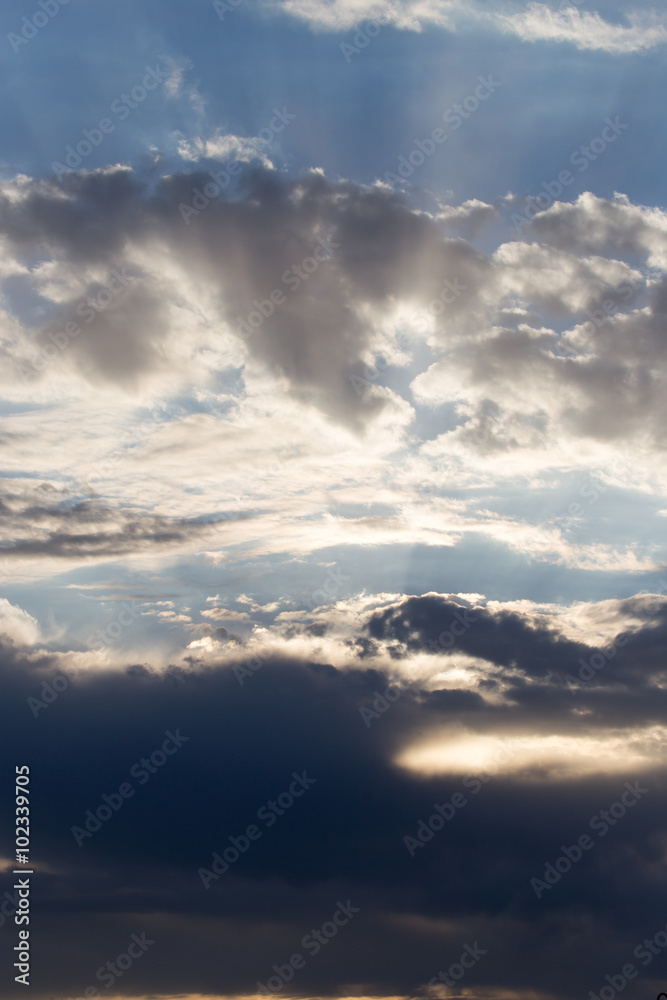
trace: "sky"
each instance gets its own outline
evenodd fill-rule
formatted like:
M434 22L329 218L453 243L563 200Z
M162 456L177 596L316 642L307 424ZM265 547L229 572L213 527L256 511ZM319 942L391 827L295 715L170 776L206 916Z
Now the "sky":
M0 931L0 999L255 1000L260 997L400 1000L643 1000L667 989L667 777L667 471L666 462L667 213L664 182L667 15L659 3L486 0L66 0L11 0L0 9L2 136L0 167L1 648L3 759Z

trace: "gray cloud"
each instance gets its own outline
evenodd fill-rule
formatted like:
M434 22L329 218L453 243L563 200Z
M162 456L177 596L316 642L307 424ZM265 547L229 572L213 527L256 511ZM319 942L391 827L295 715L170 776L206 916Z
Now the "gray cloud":
M340 420L357 426L388 402L381 394L359 395L348 378L372 345L373 329L362 311L368 304L383 310L402 300L424 303L437 296L443 282L450 274L475 285L489 265L464 242L444 238L434 220L410 210L398 196L382 190L363 190L351 184L332 184L317 174L289 183L257 169L245 178L243 195L234 201L217 198L185 225L177 206L193 202L193 192L211 181L207 174L167 177L153 196L125 169L65 177L66 199L55 182L36 182L19 204L6 198L1 207L0 226L20 255L40 247L65 269L79 265L82 259L110 270L121 267L124 253L149 248L155 240L169 247L169 256L183 273L206 284L218 302L219 316L245 341L255 358L286 375L295 394ZM71 341L71 355L89 378L103 377L124 384L150 369L159 370L169 359L169 326L164 300L172 291L128 265L133 285ZM41 345L97 290L91 283L84 295L61 305L60 316L41 331ZM271 303L272 291L281 305Z
M59 490L45 486L24 493L9 493L5 495L4 510L0 514L5 538L0 553L5 557L48 556L59 559L106 559L146 551L203 543L215 537L219 543L225 532L231 537L230 522L223 517L190 519L152 515L139 510L132 511L115 508L98 498L81 499L70 490ZM34 503L37 496L51 502Z
M94 266L81 294L59 305L59 314L36 332L43 351L58 329L91 296L95 297L114 269L124 268L132 282L58 355L58 360L75 365L88 379L110 381L130 391L147 375L184 371L183 334L174 323L175 312L195 308L173 282L165 281L150 255L163 254L177 275L205 290L220 326L245 343L255 364L285 377L294 396L358 431L393 400L379 380L359 393L351 381L387 342L383 329L397 308L415 308L430 317L435 364L415 382L419 399L464 403L452 440L483 454L532 448L548 449L554 436L564 431L604 441L635 438L648 427L656 446L663 436L665 414L662 375L647 363L660 344L665 307L664 286L653 287L645 305L637 290L634 260L660 252L664 242L660 220L620 198L607 201L585 194L573 205L556 204L536 218L522 235L544 243L508 243L491 258L478 253L466 240L445 237L451 211L439 220L412 209L395 193L328 181L318 173L287 181L266 170L249 170L235 199L215 197L185 224L179 207L192 206L195 190L203 191L212 178L202 173L164 177L153 191L124 167L82 175L68 174L61 183L37 180L0 204L0 227L18 256L25 259L39 247L65 277ZM467 206L465 219L489 207ZM572 329L564 338L558 331L566 320ZM191 356L201 349L194 339Z

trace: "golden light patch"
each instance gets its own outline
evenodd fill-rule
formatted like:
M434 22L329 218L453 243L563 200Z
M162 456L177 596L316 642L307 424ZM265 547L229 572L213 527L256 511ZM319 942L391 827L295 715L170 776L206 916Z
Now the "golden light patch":
M401 753L397 759L399 766L426 774L472 774L485 771L491 774L509 774L544 768L555 776L573 776L586 774L623 772L633 768L640 770L663 765L667 760L667 729L654 727L650 729L630 733L614 731L592 736L517 734L507 737L463 735L448 739L439 739L413 746Z

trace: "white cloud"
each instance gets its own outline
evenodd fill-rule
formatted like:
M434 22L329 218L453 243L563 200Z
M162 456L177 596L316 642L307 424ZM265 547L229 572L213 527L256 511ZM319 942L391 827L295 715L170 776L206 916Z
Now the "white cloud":
M349 30L365 21L376 20L381 24L389 24L399 29L420 31L425 24L435 24L450 29L454 28L457 18L464 14L465 7L461 0L395 0L388 2L381 0L333 0L325 4L317 0L279 0L275 7L310 24L315 30L342 31Z
M247 163L257 160L268 169L273 169L273 163L266 153L267 142L257 137L245 138L217 130L210 138L197 137L190 139L180 139L177 145L179 154L184 161L197 162L202 159L215 159L223 163L233 161Z
M596 50L614 54L626 54L645 51L667 43L667 28L664 14L641 12L631 12L626 16L630 26L612 24L604 20L598 12L578 11L575 6L554 9L542 3L530 2L527 10L520 13L497 13L494 18L502 29L518 36L521 40L529 42L544 41L567 42L582 50Z
M495 27L526 42L551 41L569 43L582 50L603 51L618 55L642 52L667 43L667 27L664 14L654 11L629 11L626 16L627 24L615 24L605 21L598 11L579 11L575 3L554 7L538 2L529 2L527 9L517 10L516 4L506 3L503 10L491 11L481 3L465 3L460 0L396 0L390 3L383 3L376 0L334 0L326 4L318 0L280 0L274 7L307 22L315 30L342 32L358 28L363 30L364 23L374 20L401 30L419 31L431 24L452 31L472 26Z
M41 632L37 620L27 612L11 603L4 598L0 598L0 633L8 638L18 646L30 646L39 642L41 638Z

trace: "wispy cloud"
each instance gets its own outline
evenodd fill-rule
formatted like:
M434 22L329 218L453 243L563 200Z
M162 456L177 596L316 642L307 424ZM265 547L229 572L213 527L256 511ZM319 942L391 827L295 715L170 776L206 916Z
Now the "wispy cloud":
M580 50L602 51L612 54L628 54L642 52L667 43L667 22L664 14L657 12L629 11L626 17L628 24L613 24L604 20L598 12L582 11L573 6L555 9L543 3L530 2L526 11L518 13L496 13L494 18L502 30L509 32L528 42L549 41L570 43Z
M610 23L598 11L582 11L573 3L555 7L539 2L530 2L524 10L506 2L502 10L490 10L482 3L464 3L459 0L396 0L392 4L363 0L338 0L325 4L312 0L280 0L276 8L305 21L316 31L348 31L372 20L399 30L420 31L432 25L454 32L484 27L512 34L526 42L556 42L569 43L581 50L598 51L621 55L646 51L667 43L667 23L663 12L629 9L624 18L627 23Z

